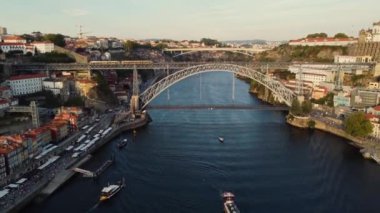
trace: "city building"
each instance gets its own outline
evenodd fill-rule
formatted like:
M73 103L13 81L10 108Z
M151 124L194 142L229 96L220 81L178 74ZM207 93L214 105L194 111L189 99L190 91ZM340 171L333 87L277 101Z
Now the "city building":
M50 42L33 42L32 44L36 49L38 53L49 53L54 51L54 44Z
M4 53L15 52L22 52L22 54L26 54L29 53L33 55L34 55L35 51L35 47L33 45L22 43L0 43L0 48Z
M370 89L379 89L379 82L369 82L367 88Z
M8 99L12 99L13 96L12 95L11 89L9 87L5 86L0 86L0 98L10 100Z
M366 114L366 118L370 121L373 127L373 129L371 135L372 137L376 138L380 138L380 130L379 117L375 115L371 114Z
M365 29L360 30L359 35L359 41L360 43L369 42L380 42L380 21L378 22L373 23L372 29L371 29L363 30Z
M308 82L312 82L314 86L315 85L319 85L321 81L322 82L329 82L333 81L333 76L334 76L332 72L320 71L305 71L301 72L297 72L295 78L298 80L306 81Z
M380 105L374 107L370 107L367 109L367 113L370 114L378 116L380 116Z
M311 98L318 100L316 99L320 99L324 97L328 94L328 89L326 87L320 86L314 86L312 91L312 95Z
M18 43L25 44L27 43L26 39L23 38L19 36L13 35L6 35L8 36L3 36L2 39L4 43Z
M373 62L372 57L373 56L349 56L338 55L334 56L334 63L369 63Z
M11 76L7 81L8 84L11 89L14 96L24 95L42 91L43 87L42 86L42 81L48 77L44 74L24 74L26 75L21 75Z
M359 108L370 107L375 106L379 104L379 100L380 94L378 90L357 89L354 89L351 93L351 106L355 108Z
M52 138L51 133L49 128L45 127L38 127L40 128L33 129L26 132L24 134L25 137L30 139L30 145L28 146L29 156L30 158L34 158L32 157L36 156L42 152L43 147L45 147L48 143L52 141Z
M7 175L9 175L13 173L24 161L25 159L25 155L27 159L27 155L28 157L27 150L27 146L24 142L23 144L23 139L18 135L14 135L10 136L0 136L0 155L3 155L5 158L6 171Z
M344 92L339 92L338 94L334 95L333 99L334 105L334 107L339 107L337 106L346 107L350 107L351 105L351 99L350 95Z
M0 26L0 35L7 35L7 28L3 27Z
M66 121L64 121L52 120L54 121L49 124L46 126L50 129L51 133L52 141L57 143L66 137L67 137L69 130L68 125Z
M44 80L43 79L42 85L43 83L43 89L49 91L50 91L55 95L60 95L61 99L64 101L66 101L69 97L69 86L67 81L62 79L55 79L49 78Z
M7 175L6 170L6 165L5 158L4 154L0 154L0 184L3 185L5 184L5 180L7 179L5 179Z
M294 46L348 46L349 44L353 44L357 43L357 40L352 38L301 38L303 39L291 40L289 41L289 45Z

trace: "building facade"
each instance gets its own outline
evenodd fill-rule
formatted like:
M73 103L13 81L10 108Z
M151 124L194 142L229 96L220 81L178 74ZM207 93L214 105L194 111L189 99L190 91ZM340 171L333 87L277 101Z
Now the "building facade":
M0 26L0 35L7 35L7 28L3 27Z
M354 44L358 42L356 39L350 38L305 38L301 39L295 40L290 40L289 43L289 45L294 46L347 46L351 44Z
M55 51L54 50L54 44L50 42L33 42L32 44L36 49L38 53L43 53L41 54L48 53Z
M42 85L43 80L47 78L48 77L44 74L25 74L27 75L23 75L11 76L7 81L7 82L12 91L12 94L15 96L24 95L42 91L43 87L43 83Z

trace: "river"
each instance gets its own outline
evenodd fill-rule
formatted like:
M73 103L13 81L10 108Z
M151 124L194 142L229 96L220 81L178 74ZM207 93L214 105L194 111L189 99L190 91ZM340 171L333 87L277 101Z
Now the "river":
M30 213L39 212L134 212L139 213L176 212L222 212L221 191L232 191L236 196L236 202L241 212L255 213L260 212L380 212L380 204L377 197L380 192L380 166L370 161L364 160L356 149L348 144L347 140L316 130L302 130L286 125L284 112L274 111L234 110L206 110L153 110L149 112L153 120L148 126L138 131L134 141L131 133L124 133L96 153L89 163L83 166L86 169L93 169L97 167L114 153L116 162L96 180L86 179L77 175L43 203L27 206L24 211ZM237 79L235 100L232 100L232 74L222 73L203 73L201 87L199 76L193 76L175 85L155 99L151 104L229 104L234 103L260 105L265 105L254 96L248 93L249 85ZM125 176L127 186L108 202L98 205L97 201L102 187L120 179ZM124 138L128 138L129 144L120 152L114 145ZM217 136L223 136L225 140L224 144L218 142Z

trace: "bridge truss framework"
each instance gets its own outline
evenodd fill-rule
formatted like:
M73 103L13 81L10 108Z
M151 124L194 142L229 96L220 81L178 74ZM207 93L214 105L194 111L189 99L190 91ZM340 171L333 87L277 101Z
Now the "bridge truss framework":
M268 88L271 91L282 101L288 106L290 106L295 96L294 92L287 88L280 82L262 73L250 68L242 66L231 64L205 64L201 65L193 66L176 72L162 79L156 83L140 94L140 99L142 103L142 109L144 109L151 101L165 90L176 83L185 79L191 76L196 75L201 73L212 72L230 72L240 76L248 78L254 80Z

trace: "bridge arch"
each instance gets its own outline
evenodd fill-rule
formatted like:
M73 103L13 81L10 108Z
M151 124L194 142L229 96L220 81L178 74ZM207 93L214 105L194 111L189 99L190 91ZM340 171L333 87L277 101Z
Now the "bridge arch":
M254 80L268 88L271 91L282 101L287 105L290 106L292 102L295 97L295 93L289 89L285 87L282 83L253 69L246 67L238 65L230 64L205 64L201 65L193 66L176 72L162 79L141 93L139 97L142 103L142 107L143 109L154 99L165 90L171 86L191 76L202 73L211 72L230 72Z

